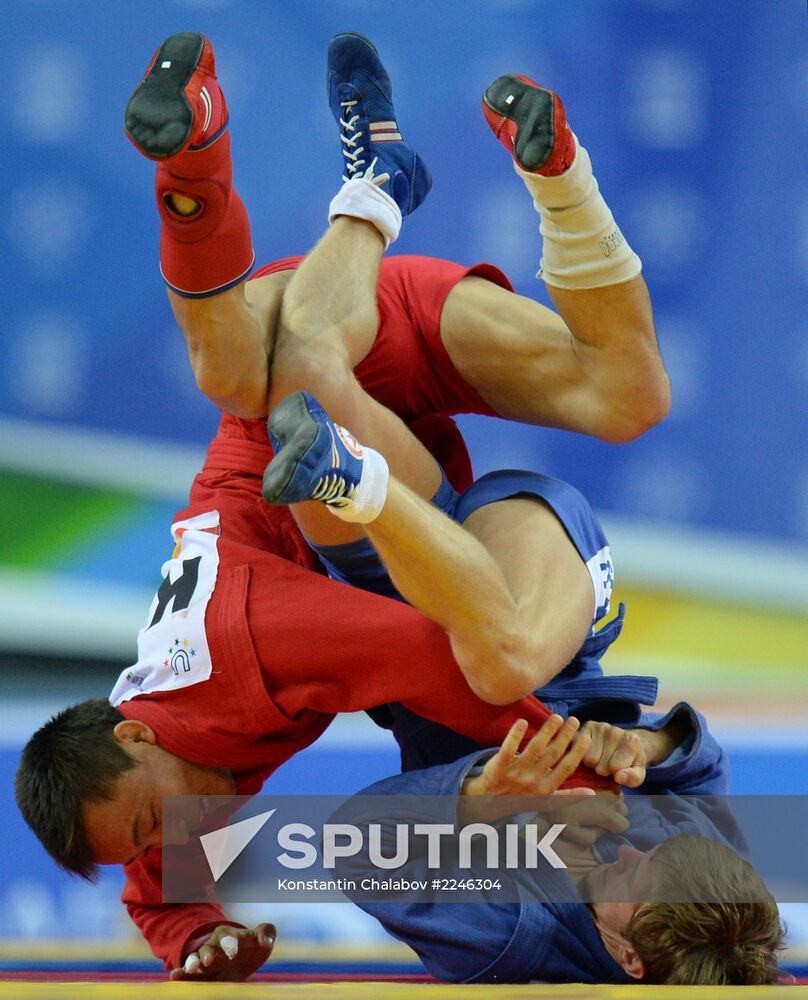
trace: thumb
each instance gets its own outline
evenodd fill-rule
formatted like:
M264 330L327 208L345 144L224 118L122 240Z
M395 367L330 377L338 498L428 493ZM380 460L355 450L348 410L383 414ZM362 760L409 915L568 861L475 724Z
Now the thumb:
M270 948L274 947L274 945L277 935L277 929L272 923L260 923L256 928L256 938L260 944Z
M584 786L580 786L573 788L562 788L553 793L552 798L556 796L562 796L569 799L583 798L591 798L596 796L596 789Z
M646 774L646 769L638 765L628 768L623 768L617 771L614 776L616 782L621 785L632 788L636 788L643 784Z

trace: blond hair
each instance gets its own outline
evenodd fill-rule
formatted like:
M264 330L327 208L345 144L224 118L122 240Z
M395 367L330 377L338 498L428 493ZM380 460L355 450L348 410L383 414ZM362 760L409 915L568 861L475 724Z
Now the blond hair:
M777 952L783 947L784 931L776 903L753 867L727 846L701 837L684 835L669 839L656 850L653 859L653 879L649 902L641 903L622 933L645 963L644 982L666 984L707 985L769 984L778 981Z

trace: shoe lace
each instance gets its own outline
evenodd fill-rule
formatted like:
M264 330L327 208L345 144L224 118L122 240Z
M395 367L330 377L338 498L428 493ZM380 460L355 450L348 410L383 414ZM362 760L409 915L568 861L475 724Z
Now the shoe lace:
M348 487L345 478L337 473L327 473L319 479L312 493L312 499L321 501L333 506L343 507L352 503L355 498L356 485Z
M347 161L346 165L347 175L343 174L343 181L347 181L355 177L363 178L370 181L379 186L388 181L390 177L389 173L375 174L374 169L378 159L376 156L365 170L359 169L366 164L366 159L360 159L361 155L365 150L365 146L356 146L364 133L358 129L356 124L361 116L357 114L350 115L352 110L358 102L354 100L340 102L340 106L344 109L339 121L342 130L340 138L343 144L343 154Z

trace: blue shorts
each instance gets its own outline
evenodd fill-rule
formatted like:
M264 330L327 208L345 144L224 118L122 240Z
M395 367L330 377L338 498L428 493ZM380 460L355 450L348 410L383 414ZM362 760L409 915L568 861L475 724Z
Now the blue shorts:
M480 478L462 496L456 493L445 478L431 502L461 524L476 510L490 503L516 497L533 497L543 500L555 513L586 566L593 584L594 606L593 625L608 614L614 582L614 571L607 539L588 502L578 490L563 481L534 472L511 470L491 472ZM401 599L380 559L367 538L338 546L313 546L331 577L354 586L390 597Z

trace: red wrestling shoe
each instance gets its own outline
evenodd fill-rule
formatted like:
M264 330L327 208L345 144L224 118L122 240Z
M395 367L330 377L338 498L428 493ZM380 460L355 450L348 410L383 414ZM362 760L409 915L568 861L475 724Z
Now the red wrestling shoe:
M489 86L484 94L482 106L484 115L495 136L514 158L518 166L524 171L549 176L559 175L569 167L575 156L575 141L566 119L564 108L560 98L552 91L542 87L526 76L508 74L500 77Z
M227 107L216 77L214 53L211 44L203 35L189 32L173 35L163 42L150 63L144 78L128 102L125 113L125 130L128 137L140 152L152 160L164 160L184 150L197 151L215 142L226 128L228 120Z

